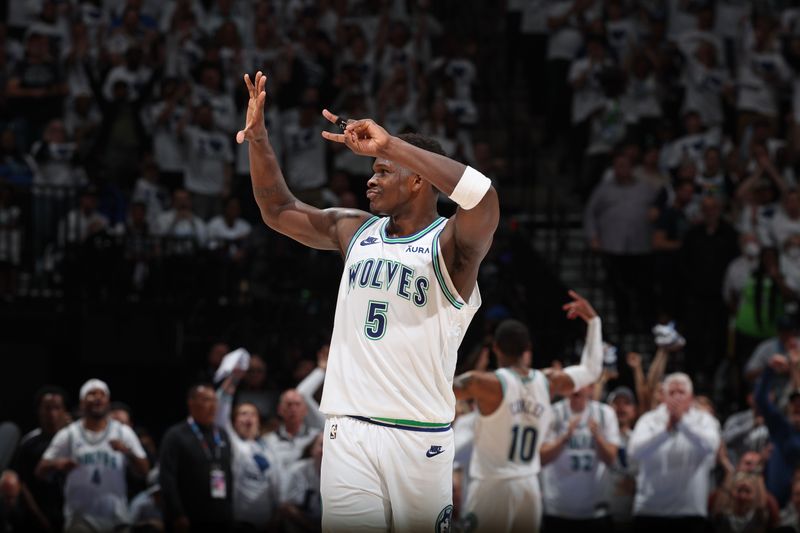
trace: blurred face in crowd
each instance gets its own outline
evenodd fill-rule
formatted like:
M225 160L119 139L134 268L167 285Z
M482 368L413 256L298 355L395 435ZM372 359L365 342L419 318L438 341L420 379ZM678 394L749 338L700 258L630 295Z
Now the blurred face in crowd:
M266 364L260 356L256 355L251 355L250 364L244 376L244 383L248 389L261 389L265 382L267 375L267 371Z
M131 204L129 213L131 224L136 227L139 227L144 225L146 221L146 205L140 202L136 202Z
M40 34L35 33L28 36L25 50L27 60L34 63L43 61L48 52L48 44L47 37Z
M109 416L113 419L128 427L132 427L131 419L130 414L127 410L123 409L114 409L109 412Z
M762 464L761 456L758 452L750 451L744 453L740 458L737 467L737 471L748 473L761 473L761 462Z
M237 406L234 415L233 425L236 432L243 440L252 440L258 438L260 431L260 419L257 407L250 403L244 403Z
M719 173L721 166L721 158L719 150L715 148L708 148L704 155L704 174L707 176L713 176Z
M234 221L240 217L241 211L240 205L238 199L232 198L226 202L225 207L225 216L226 220L230 221Z
M21 490L21 485L18 476L14 471L7 470L0 473L0 502L2 502L7 509L13 509L17 504Z
M45 434L54 434L63 426L66 420L66 411L63 397L59 394L50 393L43 396L40 401L38 408L38 416L39 424Z
M221 80L219 71L215 68L208 67L203 69L201 77L201 81L203 86L207 89L213 91L219 90Z
M282 394L278 409L278 414L287 426L297 426L301 424L307 413L307 408L304 400L300 394L294 389L290 389Z
M681 381L671 381L666 387L665 394L666 396L665 401L674 402L676 405L685 409L693 402L693 395L687 384Z
M43 135L44 140L52 144L58 144L66 142L67 138L66 128L62 120L53 120L49 122Z
M703 198L701 206L701 211L703 215L704 222L708 225L714 224L719 221L721 214L721 208L719 200L715 197L711 196L707 196Z
M787 407L788 411L788 415L789 421L793 428L800 431L800 395L795 395L790 399Z
M191 211L191 198L189 194L186 190L179 189L174 192L173 197L173 206L176 211Z
M96 210L97 204L97 198L94 194L86 193L81 195L79 203L81 211L86 214L92 213Z
M739 479L734 483L732 492L734 507L734 509L742 512L751 509L754 503L755 497L755 480L750 477Z
M687 180L681 180L678 184L675 191L676 196L675 203L680 206L685 206L689 204L692 200L694 196L694 182Z
M633 170L631 162L629 158L626 154L620 154L615 157L613 163L614 174L616 181L626 183L632 180L633 176L632 171Z
M198 386L192 392L188 401L189 414L198 424L208 426L213 424L216 413L217 403L216 395L211 387L205 386Z
M716 64L716 51L713 45L705 41L701 41L696 50L695 56L701 64L708 68L713 68Z
M634 403L626 396L620 395L615 398L611 405L615 412L620 426L632 426L636 415L636 409Z
M800 510L800 483L796 482L792 485L791 497L791 501L796 510Z
M787 238L783 246L783 255L791 261L796 262L800 262L800 234L796 234Z
M211 129L213 126L213 113L211 107L207 105L200 105L196 110L196 121L199 126L204 129Z
M81 402L81 408L84 416L97 420L104 418L109 412L109 397L103 389L96 388L89 391Z
M751 233L743 233L740 237L740 247L742 254L751 259L756 259L760 257L760 253L761 251L759 242L756 236Z
M583 412L587 405L593 389L591 385L573 392L570 396L570 408L572 412L577 413Z
M684 126L687 134L693 134L701 132L703 126L702 121L698 113L692 111L687 113L684 118Z

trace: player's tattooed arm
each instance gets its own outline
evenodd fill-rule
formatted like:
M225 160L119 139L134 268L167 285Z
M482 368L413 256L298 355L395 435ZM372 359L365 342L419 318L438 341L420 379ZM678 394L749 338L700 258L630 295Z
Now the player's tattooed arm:
M476 401L481 414L486 415L493 413L499 406L503 398L503 386L497 375L491 372L469 371L454 378L453 385L453 389L457 399L462 400L472 399Z

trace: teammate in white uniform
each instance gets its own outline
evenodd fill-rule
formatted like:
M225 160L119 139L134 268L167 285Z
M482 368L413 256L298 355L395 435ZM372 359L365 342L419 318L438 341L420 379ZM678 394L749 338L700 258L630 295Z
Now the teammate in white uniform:
M494 372L468 372L456 378L454 388L458 399L475 398L480 415L476 423L474 447L471 462L471 479L468 489L466 512L467 530L491 532L518 531L539 532L542 513L541 494L537 478L540 467L540 445L549 427L551 416L550 393L569 394L576 386L571 376L577 369L581 375L586 368L569 367L563 371L544 373L524 367L523 352L531 348L529 334L525 325L515 320L507 320L497 327L493 346L500 368ZM564 306L569 318L581 317L588 325L582 364L593 365L590 373L595 379L599 378L602 361L602 340L600 320L588 302L570 290L573 301ZM586 376L578 376L579 385Z
M444 156L437 143L419 135L393 137L371 120L341 120L326 110L322 114L341 129L339 133L321 132L326 140L343 144L357 154L375 158L367 193L371 211L383 217L352 209L316 209L297 200L288 190L264 126L265 77L259 72L253 84L245 75L250 95L246 127L237 136L238 143L248 139L253 191L265 222L273 229L313 248L340 251L345 261L337 306L321 409L327 416L321 477L323 508L323 531L424 531L448 528L452 513L453 420L455 403L452 385L457 349L481 300L476 283L480 262L487 253L499 219L498 198L488 179L477 171ZM450 220L439 217L436 209L439 190L460 206Z
M65 531L78 530L108 531L129 522L127 499L126 467L130 466L141 477L146 476L149 467L145 452L132 429L109 417L109 389L105 383L95 378L86 382L80 390L81 409L84 416L61 430L55 435L36 469L36 475L45 479L54 471L68 472L64 493Z

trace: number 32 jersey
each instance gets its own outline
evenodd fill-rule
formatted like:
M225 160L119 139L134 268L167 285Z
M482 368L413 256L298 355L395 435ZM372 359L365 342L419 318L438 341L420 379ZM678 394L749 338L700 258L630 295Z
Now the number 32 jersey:
M478 417L476 421L474 444L470 466L470 476L475 479L504 479L535 476L540 471L540 460L539 451L541 440L549 425L551 416L549 386L546 378L540 371L530 370L526 377L509 368L500 368L494 372L500 381L503 389L503 398L499 407L490 415Z
M455 401L452 385L458 349L470 322L481 303L477 284L467 302L458 294L445 267L439 243L440 235L448 220L440 217L424 229L411 236L394 238L388 236L386 230L390 218L371 217L355 234L348 247L338 297L324 390L320 408L326 415L354 415L373 418L389 424L432 426L449 424L454 417Z

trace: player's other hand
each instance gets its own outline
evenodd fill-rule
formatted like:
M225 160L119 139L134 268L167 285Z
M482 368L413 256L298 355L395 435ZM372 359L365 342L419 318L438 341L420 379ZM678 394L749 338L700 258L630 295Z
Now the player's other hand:
M255 77L255 81L251 81L249 74L244 74L244 79L249 95L248 107L246 117L246 124L244 129L239 131L236 136L237 143L241 144L246 140L253 141L266 138L267 134L266 128L264 124L264 105L266 97L265 87L266 81L266 76L259 70Z
M70 458L60 458L54 460L55 469L61 472L67 473L69 472L78 466L77 462Z
M790 368L789 360L785 355L779 354L775 354L769 359L768 363L769 367L773 369L777 373L781 374L785 374L789 372Z
M323 131L321 136L330 141L344 144L356 154L373 157L379 157L387 147L392 137L386 130L370 119L351 120L347 121L345 128L341 133L335 133ZM336 125L340 125L340 118L326 109L321 112L328 121Z
M109 442L110 447L114 450L123 454L127 454L129 452L129 448L119 439L110 439Z
M596 312L588 301L571 289L568 293L572 300L572 301L562 306L562 308L567 314L567 318L570 319L580 318L587 322L598 316Z

